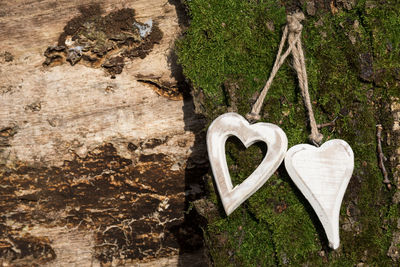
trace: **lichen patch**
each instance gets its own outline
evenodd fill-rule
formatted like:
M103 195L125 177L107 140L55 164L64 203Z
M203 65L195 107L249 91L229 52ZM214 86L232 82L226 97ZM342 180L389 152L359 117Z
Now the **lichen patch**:
M70 20L66 25L63 32L59 37L57 45L49 46L44 53L46 59L43 64L45 66L54 66L67 62L72 66L79 63L95 68L102 68L113 77L117 74L121 73L124 67L126 58L144 58L152 51L154 44L159 43L163 35L156 22L150 19L143 24L135 20L135 11L130 8L126 8L114 11L104 16L100 5L92 5L87 7L79 7L80 15Z

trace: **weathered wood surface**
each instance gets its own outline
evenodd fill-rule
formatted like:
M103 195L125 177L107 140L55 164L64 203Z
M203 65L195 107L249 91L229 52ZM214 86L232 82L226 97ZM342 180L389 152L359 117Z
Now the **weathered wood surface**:
M319 148L306 144L301 144L291 147L286 154L285 161L285 166L289 175L296 185L312 206L320 220L325 230L329 242L329 246L336 250L339 246L340 241L339 234L339 216L341 204L348 184L352 175L354 167L354 155L352 149L345 141L339 139L335 139L326 142Z
M48 46L56 44L65 24L78 14L77 7L86 1L43 1L28 3L24 1L12 2L8 1L2 2L1 9L3 13L0 23L1 50L10 52L15 59L10 62L2 62L0 83L2 88L0 121L2 128L9 127L18 128L17 132L9 142L10 147L6 149L8 153L3 153L3 161L18 159L29 163L38 162L60 165L71 148L82 156L88 150L107 140L118 139L118 134L126 139L146 139L164 136L173 132L177 134L185 134L183 116L183 102L175 102L158 96L147 86L136 81L145 77L156 77L166 82L177 83L171 72L171 64L168 62L174 42L180 31L174 6L165 1L136 1L128 5L114 1L106 1L100 4L106 11L129 6L136 10L138 20L145 20L152 18L157 21L164 35L162 42L154 47L153 51L146 58L127 61L124 72L113 80L101 70L78 65L72 67L68 64L50 68L43 68L44 58L43 54ZM120 146L119 153L128 154L125 146ZM81 144L70 144L75 138ZM179 149L185 153L188 149Z
M286 135L281 128L276 125L268 123L258 123L250 125L243 117L236 113L225 113L213 121L207 132L207 143L208 153L217 188L226 213L229 215L241 204L259 189L273 174L278 169L284 158L287 149L288 143ZM263 160L253 173L240 184L234 187L228 169L225 152L225 146L226 140L231 136L235 136L239 138L246 148L257 142L265 142L267 145L267 152Z
M159 95L164 86L177 87L180 80L179 72L172 49L175 41L181 32L178 4L173 1L148 0L132 1L97 1L105 14L123 8L133 8L136 13L135 19L140 22L152 19L164 35L145 58L124 59L124 70L113 79L101 68L92 68L79 63L73 66L67 63L52 67L43 66L46 47L55 45L67 22L79 15L78 6L89 5L92 1L68 1L45 0L41 1L0 1L0 8L0 257L0 265L12 264L19 265L37 263L52 266L96 266L101 263L124 264L161 259L148 264L160 266L176 265L189 256L172 256L203 246L199 233L184 220L185 200L199 193L199 185L195 182L200 172L206 168L202 146L193 146L202 127L201 120L194 115L190 99L175 101ZM201 252L189 261L194 264L202 261ZM157 81L155 85L139 82L143 80Z

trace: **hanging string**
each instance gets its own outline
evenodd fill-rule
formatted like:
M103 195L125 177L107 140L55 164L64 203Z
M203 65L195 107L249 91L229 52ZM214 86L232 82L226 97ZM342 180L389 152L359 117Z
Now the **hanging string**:
M275 62L269 78L267 82L254 105L253 106L251 112L246 115L246 118L251 121L256 121L260 119L260 112L265 98L275 76L289 54L292 53L293 59L293 65L297 73L299 84L305 105L308 112L311 130L309 138L316 146L322 142L323 136L319 131L316 123L308 89L308 81L303 50L301 42L301 32L303 27L300 22L305 19L303 12L298 12L287 16L287 25L285 26ZM288 48L285 53L281 56L286 39L288 40Z

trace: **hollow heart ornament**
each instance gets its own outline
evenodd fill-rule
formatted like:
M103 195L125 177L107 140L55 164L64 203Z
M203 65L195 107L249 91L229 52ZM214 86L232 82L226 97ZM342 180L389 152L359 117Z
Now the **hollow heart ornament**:
M243 117L236 113L225 113L214 120L208 129L207 134L207 146L209 158L216 185L220 195L226 214L229 215L242 203L261 187L272 175L283 161L287 147L287 138L282 129L275 125L270 123L258 123L250 125ZM233 188L232 182L227 165L225 151L225 142L231 136L236 136L243 143L246 148L257 142L261 141L267 143L267 151L266 155L260 164L251 175L240 184Z
M289 175L314 209L324 228L329 242L329 246L336 250L339 246L340 241L339 236L339 216L341 203L348 184L352 175L354 164L354 155L352 150L348 143L339 139L335 139L325 143L319 148L306 144L302 144L294 146L287 151L285 158L285 166Z

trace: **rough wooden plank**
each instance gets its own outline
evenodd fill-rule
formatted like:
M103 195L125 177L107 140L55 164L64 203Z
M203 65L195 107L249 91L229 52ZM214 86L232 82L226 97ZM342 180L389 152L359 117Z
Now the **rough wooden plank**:
M164 136L168 133L185 134L183 116L183 103L170 101L157 95L144 84L137 82L138 77L157 77L164 82L177 83L171 72L171 64L168 60L174 42L180 31L174 6L165 2L154 1L137 1L131 4L114 4L118 1L105 1L102 5L105 10L128 6L136 10L138 20L152 19L157 22L164 35L162 41L146 58L127 61L125 71L115 79L111 79L99 69L94 69L79 65L72 67L67 63L50 69L42 67L44 50L50 45L55 44L67 21L77 15L77 6L85 1L68 2L46 1L28 3L21 1L15 3L3 2L1 8L6 11L0 21L0 47L14 56L13 62L2 62L0 83L2 87L0 118L0 129L11 127L18 129L2 156L4 161L17 159L29 162L47 162L51 164L61 164L70 149L82 156L89 149L106 140L110 141L118 135L128 139L147 139ZM79 148L71 146L70 141L77 139ZM121 146L121 153L126 154L126 150ZM184 154L186 149L181 149Z
M1 264L47 264L51 266L88 266L157 260L152 265L158 265L157 261L178 264L185 256L172 256L202 247L202 238L184 214L186 202L199 193L190 186L198 187L199 178L207 169L203 148L199 138L203 122L193 113L193 105L190 99L175 101L160 95L159 89L180 87L181 78L172 48L181 31L177 4L173 1L148 0L132 1L96 1L106 14L124 8L134 8L136 21L143 22L152 19L163 33L162 38L144 58L124 58L124 70L112 80L104 70L80 64L72 65L66 62L54 67L43 66L47 47L56 45L65 25L79 14L79 6L88 7L93 1L65 1L45 0L41 1L0 1L0 196L0 260ZM144 80L154 80L160 85L157 92ZM196 253L194 262L204 262Z

